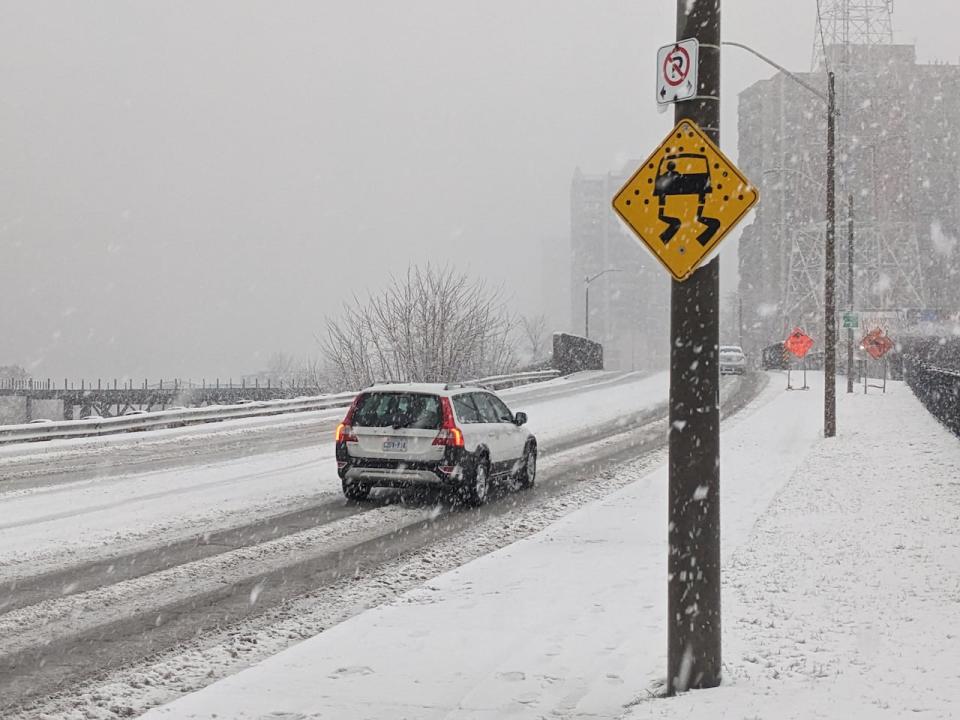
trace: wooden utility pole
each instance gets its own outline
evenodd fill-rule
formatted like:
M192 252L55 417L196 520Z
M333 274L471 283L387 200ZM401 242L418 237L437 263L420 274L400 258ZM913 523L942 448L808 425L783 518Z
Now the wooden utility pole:
M719 438L719 261L715 258L682 282L672 280L669 440L668 694L720 685L721 678ZM675 104L676 123L688 118L701 127L718 146L720 141L720 0L677 0L677 41L694 37L700 42L697 97Z
M848 197L848 237L847 250L848 312L852 314L855 308L854 295L854 199L852 193ZM852 326L847 328L847 366L846 370L847 380L847 393L854 393L853 366L853 355L854 331Z
M836 436L836 308L835 289L836 263L835 240L836 211L835 196L835 77L833 72L828 72L827 158L827 204L825 256L824 301L824 332L825 346L824 369L824 437L832 437Z

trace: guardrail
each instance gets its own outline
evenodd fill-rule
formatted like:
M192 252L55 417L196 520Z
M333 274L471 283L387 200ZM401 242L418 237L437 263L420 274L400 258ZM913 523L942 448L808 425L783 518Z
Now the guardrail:
M960 370L941 367L923 362L913 357L904 357L904 373L906 383L931 413L955 434L960 435Z
M347 407L358 392L351 392L320 396L244 403L236 405L215 406L158 411L134 415L94 420L73 420L0 426L0 444L84 437L92 437L127 432L171 428L218 421ZM496 376L469 381L463 384L478 385L492 389L501 389L553 379L560 375L555 369Z

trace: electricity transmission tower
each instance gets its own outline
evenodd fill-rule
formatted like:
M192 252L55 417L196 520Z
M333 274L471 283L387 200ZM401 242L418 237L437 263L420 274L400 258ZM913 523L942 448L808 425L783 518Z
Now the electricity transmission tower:
M819 14L814 42L812 70L822 69L825 58L835 65L849 63L850 46L890 45L893 41L893 0L823 0L818 4Z
M855 288L854 305L859 309L925 308L923 269L915 220L916 206L911 188L904 187L901 180L910 177L910 172L892 176L887 167L911 168L914 161L908 113L886 112L886 123L877 126L877 109L895 107L905 93L896 91L897 83L879 77L893 56L893 0L820 0L814 37L813 72L820 75L828 69L836 72L838 107L839 196L853 195L857 200ZM818 277L810 254L823 242L814 226L794 229L784 305L792 316L815 313L823 303L816 299ZM848 298L842 297L842 306L846 306Z

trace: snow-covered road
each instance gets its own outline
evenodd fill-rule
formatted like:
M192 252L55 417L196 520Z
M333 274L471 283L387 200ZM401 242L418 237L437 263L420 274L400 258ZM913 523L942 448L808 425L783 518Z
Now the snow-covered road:
M27 464L31 470L29 483L0 482L0 582L69 564L156 545L190 534L205 534L259 517L278 514L323 500L339 500L340 493L330 433L344 410L335 413L305 413L316 417L283 417L272 425L263 421L222 424L230 427L169 430L90 441L56 441L39 450L36 443L15 452L7 447L6 465L0 465L10 475ZM619 423L629 427L635 413L657 407L666 398L666 375L647 376L591 373L588 377L518 388L502 393L512 405L526 409L545 455L583 429ZM73 467L79 458L96 458L96 476L80 480L63 480L62 466ZM116 472L113 455L137 456L137 467L159 468L136 472ZM171 454L192 463L167 467ZM249 440L260 452L248 455L244 446ZM211 446L218 447L211 462L203 451ZM272 444L287 446L281 450L262 452ZM47 474L61 479L48 485Z
M414 588L393 600L356 616L221 681L147 713L148 720L234 718L331 718L435 720L505 718L710 718L829 719L911 717L944 720L958 716L957 576L960 571L959 488L960 441L932 418L902 383L890 382L887 395L838 394L838 437L822 438L822 377L811 373L811 392L785 392L779 375L747 410L725 424L721 438L724 587L724 686L662 699L666 662L666 470L643 463L618 469L627 484L620 490L553 523L546 529Z
M121 667L146 653L207 637L219 627L270 621L273 608L289 608L291 598L330 591L354 568L369 567L378 581L363 592L364 603L379 593L405 590L410 576L389 569L392 562L446 547L435 571L455 566L531 532L542 524L618 487L621 481L607 469L664 445L666 376L594 374L505 392L510 404L529 413L543 453L537 489L499 499L478 512L454 512L429 497L398 502L396 493L385 492L379 501L357 505L341 498L328 437L334 420L301 422L308 430L285 451L261 452L222 461L222 436L273 438L287 434L293 422L286 418L275 428L224 428L183 438L203 458L202 443L210 443L214 459L191 466L170 465L170 438L145 434L79 448L51 447L49 465L55 472L89 454L137 453L140 460L154 456L157 469L134 473L120 471L77 480L28 478L0 485L0 567L0 707L90 673ZM760 378L724 380L727 412L734 412L755 393ZM330 600L324 622L347 617L357 611L342 587ZM304 632L319 620L313 607L295 614ZM18 455L36 469L37 449ZM8 466L17 466L16 456L7 454Z
M148 714L150 718L348 717L369 720L464 718L614 718L662 670L665 653L663 611L666 605L666 469L639 465L618 469L626 487L556 522L544 531L439 577L392 601L355 617L219 683ZM785 393L779 380L725 426L722 437L725 558L748 538L754 525L820 435L818 415L823 392Z

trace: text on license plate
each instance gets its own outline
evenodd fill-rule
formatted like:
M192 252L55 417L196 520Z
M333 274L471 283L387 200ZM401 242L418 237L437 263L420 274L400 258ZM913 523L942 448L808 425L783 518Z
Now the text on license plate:
M407 449L407 441L404 439L391 439L389 440L385 440L383 444L383 450L386 452L405 452Z

